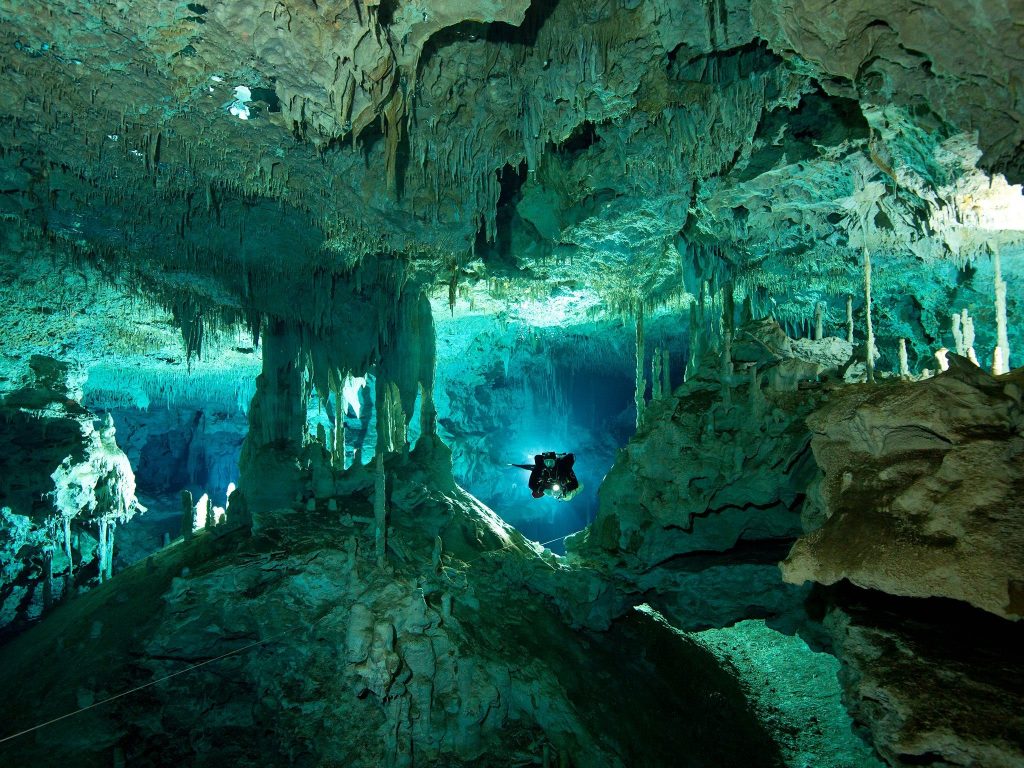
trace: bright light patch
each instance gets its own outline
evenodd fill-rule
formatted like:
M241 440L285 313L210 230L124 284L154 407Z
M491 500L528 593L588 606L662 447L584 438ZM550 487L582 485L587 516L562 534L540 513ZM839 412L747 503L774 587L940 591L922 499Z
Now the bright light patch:
M578 318L587 316L588 311L600 304L599 297L588 291L575 291L538 300L529 299L521 302L512 310L512 315L524 323L536 327L547 327L569 325L578 322Z
M366 385L366 377L354 377L347 375L343 385L342 395L346 408L351 410L355 417L359 419L361 408L359 394L360 390Z
M252 99L251 90L246 86L240 85L235 87L234 92L234 101L227 107L230 114L237 117L241 120L248 120L250 115L250 111L247 105Z
M964 224L986 230L1024 230L1024 196L1021 185L1009 185L1003 175L995 174L988 183L978 184L968 191L957 195L956 204Z
M197 530L205 528L207 523L207 507L209 500L208 494L204 493L196 503L195 507L196 517L195 527Z

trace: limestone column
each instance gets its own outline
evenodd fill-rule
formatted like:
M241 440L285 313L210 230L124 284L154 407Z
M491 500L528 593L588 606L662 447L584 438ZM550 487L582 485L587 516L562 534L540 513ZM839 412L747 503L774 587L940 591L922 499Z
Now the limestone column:
M263 372L257 377L256 389L249 412L249 431L243 444L241 455L239 487L244 490L251 511L255 513L275 507L289 506L300 488L300 477L298 463L306 431L306 396L300 360L300 336L298 326L281 320L270 320L263 336Z
M390 415L386 402L387 396L387 386L383 380L383 376L377 375L376 383L377 421L376 419L377 439L375 453L375 478L373 508L374 509L375 551L377 566L382 568L386 561L387 512L385 495L386 491L386 481L384 463L384 453L388 450L392 429L389 423Z
M871 260L868 248L866 246L863 250L864 262L864 282L866 326L867 335L866 348L866 361L867 379L869 383L874 383L874 361L875 343L871 313L872 304L871 299Z
M993 356L993 375L999 375L1010 371L1010 353L1008 340L1007 325L1006 292L1007 286L1001 275L1001 261L998 246L989 246L992 252L994 276L994 293L996 322L997 326L996 331L997 341Z
M645 392L646 386L644 366L644 309L641 301L638 306L636 318L636 387L635 392L636 424L638 431L642 422L645 405Z
M908 363L908 358L905 338L899 338L899 348L898 352L899 358L899 373L901 378L908 379L910 375Z

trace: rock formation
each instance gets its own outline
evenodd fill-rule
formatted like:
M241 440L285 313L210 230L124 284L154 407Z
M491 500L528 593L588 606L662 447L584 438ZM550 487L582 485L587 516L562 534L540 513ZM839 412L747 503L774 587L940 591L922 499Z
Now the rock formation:
M145 699L124 698L79 716L70 725L47 734L46 745L26 738L4 752L18 762L76 754L88 766L110 755L139 766L214 760L240 765L292 763L379 766L526 763L560 765L713 764L778 766L778 752L751 714L736 684L702 647L641 612L622 619L608 632L570 631L550 599L527 588L509 589L510 580L562 567L452 484L437 484L447 471L442 446L425 446L408 457L387 463L394 484L387 568L376 566L367 518L372 477L352 469L343 514L282 510L254 536L199 537L161 552L149 570L140 564L58 617L66 629L62 641L79 648L81 662L59 693L29 706L8 700L2 715L13 726L29 725L52 711L101 700L127 686L144 685L226 653L224 660L146 688ZM5 657L27 665L53 650L54 638L40 642L29 633L5 648ZM709 721L728 726L734 737L724 741L702 724ZM441 557L431 558L430 530L439 533ZM0 675L7 686L17 666L6 664ZM648 722L667 718L672 727L649 730ZM627 653L639 644L649 649L646 658Z
M115 527L128 521L142 509L135 496L135 479L129 460L116 444L115 429L109 415L97 431L93 414L79 404L75 367L37 355L31 361L35 385L12 392L0 399L0 460L2 468L0 498L3 508L2 543L3 583L0 592L0 631L18 630L37 618L58 599L71 597L78 588L110 577L113 569Z
M1024 530L1020 516L1024 486L1024 445L1021 372L995 379L965 359L955 357L949 371L920 383L890 382L877 389L853 388L838 392L809 419L814 457L823 474L819 494L823 524L798 541L783 566L785 580L797 583L808 580L831 585L845 578L856 585L896 595L951 598L1014 621L1022 618L1024 589L1019 577L1024 570Z
M1024 349L1024 136L1020 1L870 0L839 4L800 0L511 0L250 0L147 3L21 0L0 4L0 621L0 685L22 696L0 704L0 721L27 730L60 714L70 716L0 743L0 764L465 765L858 765L1009 765L1022 762L1014 690L1022 598L1020 350ZM575 452L583 491L569 504L528 497L518 464L550 449ZM979 626L977 649L940 642L959 622ZM133 525L136 490L155 493L151 528ZM547 552L501 522L503 515L557 552ZM928 706L943 680L955 698ZM852 740L851 716L871 743Z

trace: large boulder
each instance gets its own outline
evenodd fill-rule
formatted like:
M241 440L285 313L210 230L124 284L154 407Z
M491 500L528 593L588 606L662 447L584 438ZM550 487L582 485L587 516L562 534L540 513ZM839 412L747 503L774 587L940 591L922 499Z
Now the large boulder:
M856 722L865 730L872 744L891 766L1016 768L1024 763L1024 667L1019 656L1024 628L961 604L887 597L846 587L824 621L842 665L839 677L844 690L844 702Z
M801 533L800 509L807 485L814 474L805 419L823 397L816 381L831 370L816 360L812 349L802 359L794 356L792 344L773 320L760 320L739 329L730 365L725 367L710 353L695 378L648 406L644 420L600 487L600 512L587 534L571 542L577 550L623 559L642 571L680 555L698 552L725 552L744 542L792 539Z
M928 380L846 388L833 394L829 402L809 417L814 455L823 473L820 489L824 525L798 541L783 566L785 580L795 583L809 580L831 585L845 578L860 586L902 596L955 598L1007 619L1019 619L1024 613L1024 415L1022 408L1024 369L996 378L958 357L948 372Z

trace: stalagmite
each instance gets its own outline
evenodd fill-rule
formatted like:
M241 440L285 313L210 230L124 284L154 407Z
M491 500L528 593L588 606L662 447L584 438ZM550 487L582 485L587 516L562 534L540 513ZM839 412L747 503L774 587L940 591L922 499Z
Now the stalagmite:
M938 363L940 371L946 371L949 369L948 354L949 350L945 346L935 351L934 355Z
M846 300L846 312L847 334L847 342L852 344L854 340L854 325L853 320L852 297L851 295L847 295Z
M864 275L865 309L867 339L866 344L866 361L867 379L869 383L874 382L874 362L875 342L871 314L871 261L868 249L864 247Z
M724 331L723 342L723 347L721 359L721 378L722 394L724 403L727 408L731 406L731 379L733 372L733 365L731 357L732 339L732 331L728 329Z
M903 338L899 338L899 373L901 378L905 379L909 378L910 374L908 363L908 359L906 345L906 340Z
M636 416L636 425L638 430L642 422L645 404L645 392L646 386L644 366L644 313L642 304L640 304L637 311L636 322L636 387L635 394Z
M964 344L966 351L966 356L976 365L980 366L974 346L975 337L974 324L973 318L969 315L968 311L965 307L961 313L961 326L964 339Z
M689 307L688 348L688 358L686 362L684 373L684 382L689 380L696 372L699 358L697 349L698 345L698 335L700 331L698 319L698 305L695 300Z
M334 393L335 415L335 425L332 450L332 462L336 469L345 470L345 402L339 390Z
M384 455L387 450L392 431L390 424L391 415L387 400L389 388L378 371L375 384L375 389L377 408L376 420L377 432L377 441L375 453L375 476L373 505L374 513L374 531L375 553L377 566L382 568L386 561L387 533L386 483L384 463Z
M993 375L999 375L1010 371L1010 353L1007 330L1006 284L1001 275L1001 262L999 250L994 246L990 246L993 258L995 311L996 315L996 334L997 338L996 349L993 354Z
M754 422L760 429L763 422L765 400L761 388L761 377L756 365L750 366L750 391L749 395L751 412L754 418Z
M820 302L818 302L815 307L815 317L814 340L821 340L823 336L824 305Z
M964 341L964 336L962 330L962 319L959 313L954 312L951 317L952 325L952 331L956 354L962 356L966 356L966 349Z
M386 533L387 517L385 501L385 480L384 459L382 447L378 446L375 459L376 465L374 494L375 548L376 561L379 568L385 565L386 552Z
M670 353L668 347L662 350L662 377L663 375L662 390L664 396L672 394L670 363Z
M195 528L193 527L195 518L193 503L190 490L182 490L181 495L181 536L187 540L193 538Z
M113 572L113 559L114 543L116 527L116 519L113 519L108 523L106 549L106 579L111 579Z
M44 567L43 580L44 598L43 596L44 610L48 610L52 607L53 601L53 588L52 581L53 577L52 550L47 549L43 554L44 558Z
M98 543L97 547L98 561L98 570L99 582L103 583L106 579L108 567L108 560L109 556L107 546L107 539L108 527L107 520L104 516L100 516L98 523Z
M436 338L430 304L425 294L421 294L419 303L420 376L419 382L421 399L420 404L420 435L432 436L436 434L436 411L433 392L436 367Z
M662 395L662 373L661 369L662 361L660 348L655 348L651 361L652 375L652 400L659 400Z

